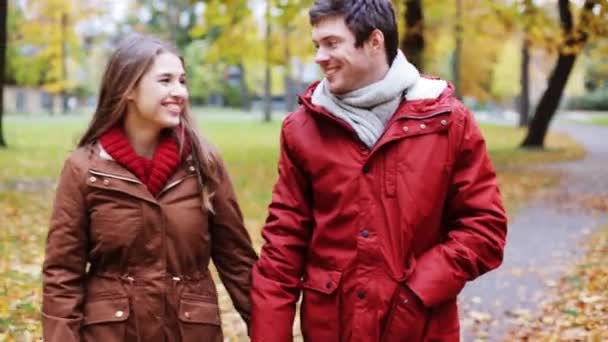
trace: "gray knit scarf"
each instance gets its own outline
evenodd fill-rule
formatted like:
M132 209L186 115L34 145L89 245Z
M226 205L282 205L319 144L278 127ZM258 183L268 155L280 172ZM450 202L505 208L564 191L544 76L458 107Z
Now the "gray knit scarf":
M315 89L312 96L312 103L323 107L336 117L345 121L354 129L358 136L369 148L373 147L383 132L387 123L398 107L403 98L404 91L415 84L421 76L415 66L408 62L403 53L399 50L391 66L383 79L374 83L345 94L337 95L330 93L327 84L327 80L323 79Z

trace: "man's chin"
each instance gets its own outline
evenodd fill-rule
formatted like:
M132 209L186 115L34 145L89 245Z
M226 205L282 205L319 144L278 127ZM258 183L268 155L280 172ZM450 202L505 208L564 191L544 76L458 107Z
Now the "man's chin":
M329 82L328 80L328 89L332 94L337 95L344 94L345 92L345 91L341 85L336 83L337 82Z

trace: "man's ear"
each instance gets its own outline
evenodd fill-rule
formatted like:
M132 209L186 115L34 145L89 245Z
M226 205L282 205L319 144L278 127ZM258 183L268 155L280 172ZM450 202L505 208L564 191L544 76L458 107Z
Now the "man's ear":
M385 43L383 32L378 29L374 29L371 33L368 39L368 43L371 49L374 53L376 53L384 51L384 47Z

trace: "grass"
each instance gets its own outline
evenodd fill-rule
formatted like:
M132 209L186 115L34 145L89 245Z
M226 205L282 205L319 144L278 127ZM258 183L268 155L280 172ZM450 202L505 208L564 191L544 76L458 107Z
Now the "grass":
M84 116L10 116L5 119L5 131L9 149L0 151L0 269L0 340L29 340L33 336L39 336L40 270L47 227L54 192L52 188L65 158L86 126L88 118ZM231 174L247 224L258 250L262 242L260 231L264 221L273 184L276 178L276 166L280 125L278 120L268 125L252 120L221 119L226 113L216 113L208 119L199 118L201 128L211 141L218 146ZM497 170L502 194L507 206L511 210L542 188L553 185L558 180L558 176L532 170L528 166L541 163L580 158L584 153L581 147L565 136L551 135L548 140L549 148L545 151L527 151L517 149L518 144L523 138L524 131L518 129L484 125L482 129Z
M606 115L602 116L593 117L591 120L592 123L597 125L608 126L608 116L604 116Z
M202 131L219 149L228 166L249 226L260 227L269 199L272 183L276 175L276 162L278 155L278 133L280 129L280 122L276 121L268 124L250 120L231 121L214 118L207 120L200 118ZM35 180L43 184L54 182L68 153L73 149L79 136L86 127L88 118L83 117L52 117L9 117L5 122L6 137L11 148L0 152L0 165L9 166L0 168L0 188L13 188Z
M582 158L585 153L584 148L566 134L550 134L546 137L546 149L521 149L517 146L523 139L526 133L525 129L490 125L482 125L481 129L486 140L491 158L497 170L498 180L504 202L510 217L527 200L543 189L557 184L560 179L558 173L538 169L533 166L562 161L570 161Z
M546 140L546 148L533 150L519 149L518 145L524 138L526 130L521 128L507 128L503 126L487 125L482 125L482 132L487 141L488 147L493 163L499 168L529 165L559 161L580 159L584 154L584 149L566 134L549 134Z
M579 114L569 119L571 120L580 123L592 125L608 126L608 111L581 111L576 114ZM578 111L573 111L576 112Z
M88 118L83 116L52 117L44 116L26 117L8 116L5 123L5 132L10 148L0 152L0 165L10 165L0 169L0 184L13 181L17 179L48 178L55 179L65 157L75 144L79 136L85 128ZM274 177L274 166L270 167L276 160L280 124L276 121L270 124L266 124L251 120L224 120L215 114L212 119L202 120L201 128L211 141L219 147L231 170L237 177L237 185L243 185L243 179L238 177L240 170L253 166L255 174ZM548 148L544 150L524 150L516 148L526 132L521 129L490 125L482 125L482 130L487 142L492 160L498 169L565 160L574 160L580 158L585 151L567 136L559 134L549 134L547 141ZM251 175L251 170L247 170L246 174ZM269 176L267 169L273 171Z

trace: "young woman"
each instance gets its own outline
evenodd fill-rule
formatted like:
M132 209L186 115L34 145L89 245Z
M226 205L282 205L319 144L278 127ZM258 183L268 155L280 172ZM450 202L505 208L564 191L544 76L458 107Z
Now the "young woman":
M124 40L111 57L104 74L97 108L88 129L65 164L59 180L47 243L43 272L43 333L45 342L94 341L223 341L216 288L208 269L209 262L212 258L220 277L241 317L248 323L250 311L250 271L257 258L242 219L229 177L216 152L198 134L189 111L184 63L172 46L152 36L134 35Z

